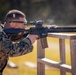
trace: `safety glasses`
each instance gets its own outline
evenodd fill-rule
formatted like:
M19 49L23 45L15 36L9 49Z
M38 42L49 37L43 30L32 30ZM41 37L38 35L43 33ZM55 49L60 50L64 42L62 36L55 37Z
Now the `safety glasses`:
M13 22L18 23L23 23L25 26L27 23L23 21L9 21L9 23Z

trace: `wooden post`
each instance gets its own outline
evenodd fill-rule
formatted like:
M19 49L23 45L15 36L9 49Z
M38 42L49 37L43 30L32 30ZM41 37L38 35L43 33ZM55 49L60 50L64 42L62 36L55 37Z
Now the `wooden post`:
M65 39L59 39L59 43L60 53L60 62L61 64L65 64ZM66 75L66 71L64 69L60 69L60 75Z
M70 50L71 58L71 63L72 71L72 75L76 75L76 39L70 39L70 46L71 52Z
M37 60L38 58L44 58L45 56L45 51L46 50L42 49L42 47L41 43L40 38L37 42ZM43 64L39 62L38 61L38 60L37 61L37 75L45 75L45 64Z

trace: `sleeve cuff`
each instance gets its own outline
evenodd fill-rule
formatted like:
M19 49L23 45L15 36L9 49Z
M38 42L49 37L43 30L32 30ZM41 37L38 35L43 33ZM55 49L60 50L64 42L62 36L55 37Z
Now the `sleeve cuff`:
M29 47L30 50L33 50L33 46L30 39L28 38L24 38L23 41L27 43Z

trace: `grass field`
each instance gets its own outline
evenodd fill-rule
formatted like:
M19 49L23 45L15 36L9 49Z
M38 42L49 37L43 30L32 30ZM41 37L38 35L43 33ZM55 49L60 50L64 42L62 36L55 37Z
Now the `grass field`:
M22 56L17 57L9 58L9 61L11 61L18 65L19 67L20 68L16 68L14 69L6 67L3 73L3 75L37 75L37 71L36 67L33 67L33 68L26 65L26 62L30 62L35 64L36 66L37 60L37 53L36 46L37 48L36 43L35 41L33 52L30 53ZM51 60L59 61L60 60L59 57L59 50L58 39L56 38L48 38L48 43L49 47L45 50L46 55L45 53L46 58L53 59ZM50 67L46 68L45 75L60 75L59 69L53 68L51 67L49 68ZM69 41L70 40L66 39L66 63L69 64L70 64L70 52L69 54L70 49L69 45ZM69 73L67 73L67 75L72 75Z

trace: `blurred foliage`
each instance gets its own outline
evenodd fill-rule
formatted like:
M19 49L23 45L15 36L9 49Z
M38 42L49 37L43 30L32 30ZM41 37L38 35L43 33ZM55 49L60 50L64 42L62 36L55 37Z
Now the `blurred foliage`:
M4 18L7 12L12 9L18 9L22 11L26 14L27 18L27 20L37 20L41 19L45 21L46 23L53 24L63 24L61 25L68 24L76 24L76 0L0 0L0 19L1 21L5 19Z

